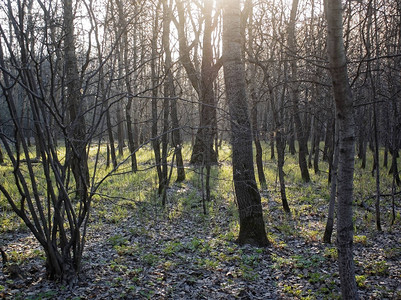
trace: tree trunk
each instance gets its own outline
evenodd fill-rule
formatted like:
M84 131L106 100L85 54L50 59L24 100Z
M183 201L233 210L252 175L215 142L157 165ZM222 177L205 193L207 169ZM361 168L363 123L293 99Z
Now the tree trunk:
M191 163L196 164L205 161L206 165L210 163L217 163L217 156L215 151L213 148L213 142L216 131L215 125L216 121L216 110L214 86L215 77L213 67L214 66L213 62L212 33L213 29L212 24L212 6L213 2L210 0L206 0L204 3L204 13L205 21L203 39L203 44L200 85L200 124L196 136L195 143L191 157ZM204 155L206 159L203 158Z
M263 152L262 147L260 141L260 137L258 117L258 97L255 84L255 79L257 75L256 68L255 64L250 64L250 79L248 85L249 87L252 106L251 107L251 121L253 137L254 145L255 143L256 157L255 155L258 177L261 189L267 189L267 185L263 165ZM249 10L248 33L249 37L248 48L248 52L253 56L253 37L253 5L251 0L246 4L250 6L246 9ZM273 150L272 155L274 155L274 145Z
M199 98L200 104L200 116L199 125L193 146L190 163L195 164L200 164L205 161L204 156L209 158L211 163L217 163L217 156L216 152L213 148L213 141L216 134L216 108L214 87L214 83L221 65L221 61L213 62L212 33L213 32L212 15L213 1L209 0L204 1L203 13L204 15L204 26L202 50L202 61L200 71L200 76L190 56L185 33L185 13L182 1L176 0L179 21L178 25L179 49L182 63L187 73L189 79Z
M254 172L252 148L252 135L247 106L245 76L245 69L241 51L242 47L240 17L240 0L225 0L223 12L223 52L224 60L223 62L227 101L228 101L231 120L232 139L231 139L233 155L232 159L234 184L239 212L240 224L240 231L238 239L238 244L250 244L260 246L266 246L269 244L266 234L260 195L256 183Z
M293 155L297 154L296 153L295 142L295 130L294 125L293 118L289 118L289 132L288 136L289 142L288 140L290 154Z
M4 158L3 153L1 149L1 144L0 146L0 165L3 165L4 163Z
M314 140L314 144L313 146L314 150L313 165L315 174L319 174L320 173L319 164L320 145L320 132L317 119L315 119L316 124L315 122Z
M310 177L306 157L308 153L307 138L306 130L303 126L300 115L299 108L299 84L295 82L298 78L297 77L297 65L296 61L295 56L297 52L296 48L295 27L297 10L298 6L298 0L293 0L291 12L291 16L290 21L288 28L288 46L291 56L293 56L291 60L291 83L290 87L292 104L292 109L295 126L295 129L298 141L299 147L299 151L298 155L299 161L299 165L301 172L302 180L305 182L310 182Z
M352 208L353 198L354 153L355 149L355 141L353 107L353 101L347 73L347 65L343 38L342 13L342 0L326 0L325 4L328 29L328 43L327 47L335 101L336 105L336 116L338 124L339 134L339 159L337 184L338 200L337 244L339 269L342 297L345 299L359 299L355 277L355 270L353 258L353 212Z
M334 136L333 128L334 128L333 124L335 124L335 120L332 114L330 113L329 112L329 117L326 124L326 128L324 145L323 154L323 161L329 161L332 157L333 150L332 150L334 146L333 143L333 134ZM329 158L330 156L331 154L331 158Z
M77 57L75 51L74 25L73 22L74 19L71 0L64 0L64 27L65 31L64 42L65 67L66 73L67 97L68 109L70 120L69 146L67 152L70 151L71 167L76 185L77 197L81 198L86 197L86 194L89 183L89 172L87 162L86 143L86 129L81 96L81 84L78 71Z
M285 177L284 171L283 169L285 158L285 140L280 131L280 129L278 129L276 135L276 143L278 160L277 161L279 177L280 187L280 191L282 202L283 208L285 212L290 213L290 210L286 194Z
M331 162L331 166L329 171L330 185L330 196L328 214L324 235L323 240L324 243L331 243L331 239L334 226L334 220L335 204L337 193L337 183L338 161L339 154L338 145L338 134L335 128L334 136L333 140L334 140L333 146L335 150L331 152L331 156L330 160Z
M116 1L118 8L120 30L122 30L121 39L121 49L123 57L125 86L127 90L127 103L125 107L125 114L127 131L128 145L129 151L131 158L131 168L133 172L137 172L136 146L134 140L138 137L134 136L134 132L132 126L132 120L131 116L132 112L132 106L134 91L131 84L130 75L130 68L128 50L129 52L128 35L128 31L126 17L124 14L124 10L122 1L118 0ZM133 67L137 69L136 31L134 26L133 38L134 42L133 47L134 51L133 58ZM135 15L137 15L137 6L134 5Z
M152 98L151 102L152 126L151 130L152 142L155 158L155 163L158 176L159 186L158 191L158 195L162 195L164 188L163 184L164 184L162 169L162 163L160 150L160 140L158 136L158 104L157 106L158 98L158 85L159 81L157 71L156 59L157 55L157 43L158 33L159 11L160 3L159 1L156 10L153 24L152 47L151 73L152 79Z
M172 70L172 63L170 45L170 33L171 13L171 9L168 5L168 3L164 0L163 5L164 12L163 33L163 46L165 53L165 71L167 75L167 80L169 96L172 124L172 141L175 151L177 170L177 177L176 181L181 182L185 180L185 171L183 162L182 149L182 145L179 122L178 120L177 103Z

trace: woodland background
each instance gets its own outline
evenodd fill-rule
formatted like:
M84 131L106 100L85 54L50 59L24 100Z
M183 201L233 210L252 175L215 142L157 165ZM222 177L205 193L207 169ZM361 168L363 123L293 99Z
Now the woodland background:
M337 10L322 1L273 1L101 0L56 1L38 0L0 0L0 209L0 246L3 256L0 289L2 298L19 299L161 298L330 299L345 295L341 265L342 241L354 242L350 254L345 255L356 267L348 274L361 298L400 299L400 192L399 156L401 124L401 5L398 1L370 0L329 2L340 5ZM343 183L344 108L353 118L351 142L356 155L351 152L354 191L336 187ZM332 53L346 56L345 73L348 84L341 84L352 98L340 105ZM343 194L348 192L346 211L348 218L346 238L337 234L336 212L341 213ZM343 22L336 35L342 37L342 49L332 47L333 27L326 21L337 14Z

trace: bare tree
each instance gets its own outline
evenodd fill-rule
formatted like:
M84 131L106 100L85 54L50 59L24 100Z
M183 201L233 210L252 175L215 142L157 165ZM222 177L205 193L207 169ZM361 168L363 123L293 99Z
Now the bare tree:
M164 96L169 98L170 107L172 124L172 138L173 146L175 150L175 154L177 169L177 181L180 182L185 180L185 172L182 153L182 143L179 125L178 115L177 108L177 102L172 68L173 68L170 45L170 25L172 18L172 11L171 4L167 3L167 0L163 0L163 13L164 17L163 24L163 34L162 41L165 54L165 62L166 84L166 91L168 94Z
M13 193L6 185L0 184L0 190L14 211L24 222L41 245L45 249L47 276L70 285L76 283L80 269L92 194L88 192L89 186L89 174L87 164L86 147L91 133L86 131L85 120L85 113L82 107L84 94L82 93L75 50L72 23L73 16L71 2L64 1L62 13L65 25L54 30L53 24L57 9L62 7L47 7L41 2L37 10L44 18L44 32L38 32L35 36L36 42L43 43L49 37L52 42L45 44L42 53L36 54L23 31L26 18L26 3L17 6L17 12L13 11L11 1L7 1L8 16L15 35L18 43L14 45L0 23L0 67L3 72L3 76L0 82L13 129L13 134L0 133L0 137L13 168L13 178L19 192ZM26 133L18 115L18 99L14 96L18 88L27 97L35 132L38 136L39 161L31 156L26 139ZM66 156L62 155L56 141L59 136L65 141ZM73 183L71 179L73 173L78 197L71 199L70 188ZM62 64L62 57L65 63L65 72L49 67ZM63 98L63 94L57 93L58 89L66 89L69 97ZM64 58L61 51L54 51L63 41L64 47Z
M245 76L245 68L243 60L241 32L240 11L240 0L224 0L223 27L223 62L225 83L227 100L229 104L231 128L231 139L233 155L232 158L234 186L239 211L240 223L240 230L238 241L241 244L253 244L259 246L266 246L269 244L266 234L260 195L256 185L253 162L252 145L252 138L251 127L248 113L247 104Z
M290 20L288 27L288 48L290 53L291 61L291 82L290 87L292 103L293 119L294 117L295 128L299 146L299 165L303 181L308 182L310 181L309 171L306 159L306 155L308 154L307 137L306 131L302 123L299 110L299 93L298 72L296 56L297 56L296 41L295 28L296 30L296 18L298 6L298 0L293 0L292 5Z
M70 138L67 146L67 156L71 154L71 167L75 180L77 191L77 196L85 198L86 191L89 184L89 172L87 162L87 157L86 148L87 144L86 135L86 128L83 103L81 97L81 90L82 86L78 69L77 58L75 50L74 25L74 18L72 4L72 0L63 0L64 18L64 28L65 32L64 41L65 68L66 70L67 104L71 125L69 134Z
M178 20L175 21L178 31L179 39L179 49L182 63L187 73L189 79L199 98L200 112L199 126L197 132L190 162L194 164L199 164L205 161L207 168L209 163L217 163L217 156L216 152L213 148L213 140L216 134L216 104L214 86L214 82L221 67L221 59L215 60L213 55L212 36L216 23L212 18L213 4L213 0L205 0L202 8L204 23L204 28L202 44L202 53L200 71L196 66L190 55L190 51L193 45L189 46L187 40L185 32L185 10L183 0L177 0ZM195 56L195 60L199 59Z
M347 66L343 36L342 0L326 0L325 3L328 32L328 47L329 66L332 79L334 97L336 105L336 118L338 123L339 137L339 147L337 189L338 205L337 242L339 269L341 284L342 297L345 299L359 299L355 277L355 270L353 258L353 211L352 207L353 199L353 187L355 140L353 106L353 101L347 73Z
M260 140L260 134L258 118L258 104L259 102L256 84L257 72L256 65L252 63L249 67L249 77L248 84L250 97L252 102L251 113L251 121L253 137L254 142L256 151L256 161L258 177L260 185L262 189L267 189L267 185L263 167L262 152L263 152ZM254 51L253 46L254 40L253 25L253 4L251 0L247 1L245 10L247 11L248 17L248 55L250 55L253 61Z

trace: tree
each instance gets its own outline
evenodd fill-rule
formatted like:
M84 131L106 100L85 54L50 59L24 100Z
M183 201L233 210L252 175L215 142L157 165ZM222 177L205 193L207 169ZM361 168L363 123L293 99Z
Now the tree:
M337 183L338 212L337 233L337 242L339 269L342 295L344 299L359 299L355 277L355 270L353 258L353 222L352 217L354 161L355 143L353 105L353 101L347 73L347 66L343 36L342 0L326 0L325 4L328 33L327 47L328 51L329 67L332 78L333 89L336 106L336 119L338 124L339 136L339 149Z
M262 148L260 140L260 135L258 117L258 104L259 100L258 98L256 85L257 71L255 63L249 66L249 73L250 78L248 84L250 97L252 101L251 116L251 121L253 137L254 142L256 151L256 161L258 177L261 189L267 189L267 185L263 167L262 152ZM252 59L254 55L253 42L254 44L253 35L253 4L251 0L246 3L247 6L246 9L249 15L248 18L249 19L248 24L248 52ZM271 154L274 155L274 150Z
M165 53L165 62L166 84L166 93L165 97L167 97L170 104L171 117L172 123L172 140L175 151L175 155L177 168L177 182L185 181L185 172L182 153L182 141L180 132L177 108L177 102L175 90L172 66L172 61L170 45L170 27L172 11L171 5L165 0L163 2L163 14L164 14L162 42Z
M1 147L0 148L0 165L4 164L4 157Z
M225 0L223 11L223 63L225 84L227 101L229 106L231 127L231 133L233 176L236 198L239 211L240 225L240 231L238 239L238 244L251 244L259 246L266 246L269 244L266 234L260 195L256 185L253 162L252 145L252 138L251 127L248 113L247 104L245 76L245 67L243 62L240 15L240 0Z
M291 57L292 55L291 66L291 83L290 87L292 104L293 116L295 124L295 128L297 136L299 147L299 165L303 181L308 182L310 181L310 177L307 163L306 156L308 153L307 140L308 142L306 131L302 123L299 110L299 83L295 81L298 79L298 73L297 62L295 58L297 53L296 46L295 30L297 9L298 9L298 0L293 0L292 5L290 21L288 27L288 46Z
M137 135L134 136L134 131L132 127L132 120L131 116L132 112L132 106L134 91L131 81L130 76L129 51L129 46L128 31L129 31L126 14L124 12L124 8L122 0L117 0L116 2L118 9L118 13L119 27L122 32L121 35L121 49L123 57L125 86L127 90L127 103L125 107L125 114L127 131L128 141L128 146L131 157L131 167L133 172L137 172L137 161L136 157ZM136 32L135 29L133 33L134 37L134 44L133 65L135 69L137 67L136 38ZM134 5L135 14L134 18L137 15L138 5Z
M64 26L65 33L64 40L64 58L66 74L67 99L67 105L71 124L68 135L69 135L67 150L67 157L71 156L71 166L75 181L78 198L85 198L86 191L89 184L89 173L87 159L86 147L88 142L86 139L86 128L83 103L81 97L81 90L82 86L78 71L77 57L75 51L74 24L73 26L74 18L71 0L63 0Z
M338 158L338 146L337 131L335 128L333 147L334 145L334 151L332 151L330 160L331 167L329 168L330 188L330 194L328 214L325 230L323 238L323 242L330 244L333 230L334 226L334 220L335 204L337 193L337 180Z
M0 23L0 67L4 72L0 85L4 96L13 130L10 134L0 132L0 138L12 166L11 176L19 192L13 192L8 185L0 184L0 190L14 211L22 220L45 250L47 274L49 278L61 281L65 284L71 285L75 283L80 270L92 194L88 192L89 175L87 166L86 147L89 133L85 129L85 117L81 104L84 96L81 92L73 39L71 2L64 1L62 13L65 22L63 27L55 28L51 26L56 16L57 7L46 7L42 4L36 8L44 20L44 32L39 32L34 36L37 42L50 35L50 42L42 46L43 53L36 53L24 32L24 21L26 17L26 4L17 6L17 11L13 12L11 0L7 4L8 15L13 31L9 33L16 38L17 44L13 43ZM18 116L18 99L15 95L17 91L27 98L35 131L38 137L39 160L32 158L26 139L26 131ZM73 173L78 197L73 200L69 191L72 184L71 173ZM60 136L66 144L65 156L58 147L56 141ZM59 90L65 90L69 93L66 99L57 97ZM54 50L64 41L64 58L60 52ZM65 71L49 67L65 63ZM28 65L32 68L22 67Z
M206 163L206 167L209 168L208 164L217 162L217 154L213 147L213 139L216 134L217 127L214 82L221 67L221 59L215 61L213 56L212 37L212 33L216 25L212 18L213 0L205 0L202 9L204 22L204 26L200 72L199 73L194 63L191 59L190 53L191 47L188 45L185 33L185 14L184 5L182 0L177 0L178 20L175 20L177 27L179 38L179 49L182 63L187 73L189 79L199 98L200 106L199 124L192 153L190 163L195 164Z

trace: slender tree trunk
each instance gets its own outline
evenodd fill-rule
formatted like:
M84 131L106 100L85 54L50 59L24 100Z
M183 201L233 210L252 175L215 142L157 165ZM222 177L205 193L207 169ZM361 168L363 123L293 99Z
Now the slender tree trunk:
M313 146L314 150L313 165L315 174L319 174L320 173L319 164L320 145L320 132L317 120L314 121L316 121L315 126L315 133L314 144Z
M233 158L232 156L234 185L238 205L240 221L240 231L238 239L238 244L251 244L259 246L266 246L269 244L266 234L260 195L256 183L254 172L252 148L252 135L247 106L245 75L245 68L242 58L242 47L240 13L240 0L225 0L223 11L223 57L224 75L227 99L231 118L232 144Z
M335 101L336 105L336 116L338 124L339 134L339 154L337 188L338 205L337 240L338 258L342 297L345 299L359 299L355 276L355 270L353 258L353 211L352 207L353 201L353 188L355 137L354 128L355 128L353 112L353 101L347 73L347 65L343 38L342 11L342 0L326 0L325 4L328 29L328 43L327 47Z
M334 146L332 143L333 143L333 138L334 134L333 129L335 125L335 120L334 116L330 113L330 116L326 124L326 128L324 145L323 154L323 161L330 161L330 160L332 157L333 150L332 150ZM331 152L331 157L329 160L330 154Z
M4 158L3 153L1 149L1 144L0 146L0 164L3 165L4 163Z
M111 158L111 159L114 169L117 165L117 159L116 155L114 138L111 121L110 108L106 107L108 106L108 102L109 101L105 100L106 109L106 121L107 129L109 144L108 143L109 149L111 151L109 151Z
M295 55L297 53L296 46L295 29L296 17L298 6L298 0L293 0L292 5L290 22L288 28L288 47L291 54L293 56L291 62L291 80L292 82L290 87L292 102L293 116L295 125L295 129L297 136L299 147L299 151L298 155L299 161L299 165L301 172L302 180L305 182L310 182L310 177L306 157L308 153L307 138L306 130L303 126L300 115L299 108L299 85L296 81L298 76L297 65Z
M377 105L376 103L377 99L377 95L375 81L372 72L371 63L370 60L367 64L367 71L371 86L372 92L373 108L373 112L374 148L374 152L376 187L376 199L375 203L376 215L376 226L378 231L382 231L381 225L380 204L380 199L381 195L380 188L380 167L379 146L377 116ZM371 56L371 33L373 24L372 19L375 9L372 5L372 1L370 1L368 5L368 14L366 47L368 54L368 58L372 57ZM376 39L376 47L378 46ZM377 76L381 76L378 73ZM376 15L375 18L376 21Z
M152 125L151 131L153 151L154 150L156 168L158 176L159 186L158 191L158 195L161 196L164 189L163 182L162 163L160 150L160 140L158 136L158 98L158 84L159 80L158 77L156 59L157 61L157 46L158 30L159 14L160 2L158 2L154 18L153 26L152 45L151 75L152 77L152 99L151 103Z
M400 133L398 129L400 126L401 122L401 118L398 113L397 96L394 96L394 100L393 98L392 102L393 120L392 129L391 146L389 150L392 157L391 162L391 166L389 170L389 174L393 174L393 176L395 183L399 186L401 186L401 181L397 161L399 154Z
M168 119L169 113L169 98L168 100L169 94L169 83L167 82L164 89L163 111L163 129L161 141L162 141L162 154L161 158L162 168L162 179L160 183L162 199L162 205L165 206L167 198L168 178L168 139L169 123Z
M314 154L315 146L314 148L315 142L315 137L316 139L315 132L315 117L316 116L312 115L311 122L311 151L309 152L308 159L308 168L312 168L312 159L314 155Z
M74 19L71 0L64 0L64 27L65 25L64 47L66 78L68 110L71 124L70 129L69 144L71 159L71 167L75 180L77 192L77 196L80 198L86 198L87 189L89 184L89 172L87 162L86 143L86 130L85 121L83 113L81 94L81 85L78 70L78 65L75 50L74 28L73 21Z
M324 243L331 243L331 239L334 226L334 220L335 204L337 193L337 183L338 161L339 156L338 145L338 130L335 129L333 147L334 145L334 151L332 151L332 157L330 158L331 162L330 175L329 173L330 181L330 196L328 214L324 235L323 240Z
M295 155L296 154L295 139L295 131L293 117L289 118L289 130L288 139L289 151L291 155Z
M102 105L105 112L106 128L107 136L108 140L107 145L106 170L110 165L110 158L113 165L113 169L117 167L117 161L115 149L113 131L112 127L110 109L108 101L109 94L111 89L105 86L105 78L104 71L103 67L100 67L99 72L99 81L97 90L102 100ZM98 61L99 65L102 65L104 61L103 59L102 50L101 52L102 46L99 37L99 29L96 24L94 27L94 34L96 42L97 49ZM106 19L109 13L109 7L107 4L106 13Z
M163 46L165 53L165 69L167 76L167 81L169 94L169 98L171 114L172 126L173 126L172 133L172 141L175 151L177 170L177 177L176 181L181 182L185 180L185 171L183 162L182 149L182 145L179 122L178 117L176 96L174 84L174 80L172 70L172 63L170 45L170 33L171 13L171 9L168 5L168 3L164 0L163 4L164 14L165 15L163 25Z
M258 177L261 189L266 189L267 185L263 167L263 163L262 156L263 152L259 136L258 107L258 97L255 84L255 79L257 75L256 68L255 64L251 64L249 72L250 74L249 87L252 106L251 107L251 121L253 137L254 145L255 143L256 157L255 155ZM253 48L254 39L253 32L253 5L252 1L247 2L249 12L248 25L248 33L249 37L248 47L248 51L252 56L254 51ZM274 156L274 151L272 153Z
M276 134L276 143L278 160L277 161L279 177L280 187L280 191L282 202L283 208L285 212L290 213L290 210L286 194L285 177L284 171L283 169L285 158L285 140L281 133L279 128Z
M125 86L127 90L127 103L125 107L125 113L127 133L128 142L128 146L131 157L131 168L133 172L137 172L136 146L134 140L134 134L132 126L132 120L131 116L132 112L132 106L134 91L131 83L130 76L129 52L129 48L128 31L126 17L124 13L124 9L123 4L121 0L116 0L117 6L118 6L119 24L120 30L122 30L121 39L121 49L123 57ZM133 39L134 41L133 46L134 55L133 53L133 67L137 69L137 58L136 31L134 26ZM134 6L134 14L137 15L137 6Z
M123 109L122 102L121 100L117 102L117 110L116 115L117 113L117 131L118 149L118 153L119 157L123 157L124 145L124 124ZM123 77L122 76L122 72L120 72L120 74L119 78ZM120 88L121 87L123 85L119 84Z

